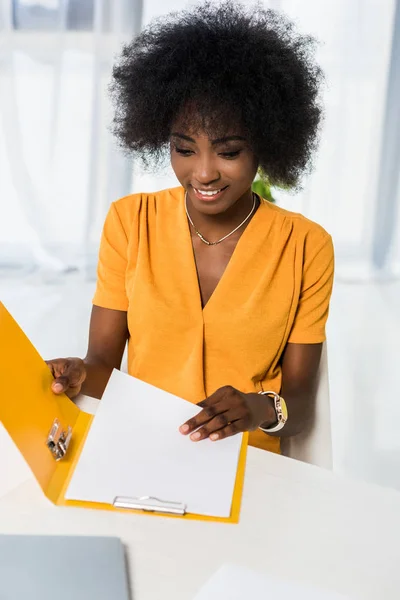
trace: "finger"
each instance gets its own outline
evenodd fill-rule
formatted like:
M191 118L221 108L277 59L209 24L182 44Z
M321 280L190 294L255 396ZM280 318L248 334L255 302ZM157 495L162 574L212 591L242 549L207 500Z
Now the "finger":
M53 392L58 393L58 394L63 393L69 389L70 385L70 383L68 377L64 376L60 376L54 380L51 387L52 387Z
M54 359L50 361L45 361L52 373L55 378L62 375L65 368L66 360L64 359Z
M50 370L54 378L55 375L54 370L54 366L52 361L45 361L46 364Z
M179 429L181 433L187 435L208 421L220 412L224 412L232 408L233 405L240 401L240 397L237 396L237 391L233 387L228 385L218 389L206 399L197 404L204 409L195 417L183 424Z
M218 405L210 406L205 408L201 411L194 417L190 419L180 427L180 432L186 435L200 427L212 419L218 412Z
M180 432L186 435L194 431L211 420L217 415L226 411L230 408L227 406L218 404L214 404L216 405L207 406L194 417L190 419L180 427Z
M245 423L245 411L236 410L236 411L231 410L224 413L219 414L199 429L190 435L190 439L193 441L200 441L209 437L215 433L220 431L227 427L233 423L241 422L244 427Z
M222 429L218 431L214 432L209 436L211 441L217 441L237 434L238 433L246 431L245 421L240 420L232 422Z
M72 385L70 381L67 377L62 376L54 381L52 385L52 391L57 394L61 394L63 393L67 394L71 399L78 395L81 389L81 384Z
M56 363L55 373L62 372L57 376L52 384L52 390L56 393L64 393L68 391L74 392L75 390L79 390L86 376L85 370L78 367L73 362L63 360L63 366L58 368Z
M217 389L215 392L205 399L197 404L198 406L203 407L210 406L218 403L225 398L234 396L236 391L232 386L227 385Z

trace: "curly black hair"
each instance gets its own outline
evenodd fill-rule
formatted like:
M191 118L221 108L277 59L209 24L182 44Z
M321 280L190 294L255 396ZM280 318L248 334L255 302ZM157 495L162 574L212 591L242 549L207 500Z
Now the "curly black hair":
M232 131L232 125L239 125L246 133L251 147L258 159L261 171L271 184L292 187L298 185L301 176L311 165L311 160L317 141L322 112L319 95L322 72L314 60L315 39L298 34L289 20L281 14L256 6L249 9L229 0L217 5L207 2L185 11L168 15L154 21L126 46L113 70L113 77L110 89L115 108L113 130L125 150L140 156L149 165L160 160L169 144L171 129L176 120L186 118L186 123L214 133Z

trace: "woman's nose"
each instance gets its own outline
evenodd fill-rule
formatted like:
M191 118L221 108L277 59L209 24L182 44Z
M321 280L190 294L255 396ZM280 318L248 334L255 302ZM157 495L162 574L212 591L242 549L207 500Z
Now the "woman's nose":
M194 174L194 178L196 179L199 184L205 185L210 184L220 179L220 174L215 163L212 159L205 157L198 161Z

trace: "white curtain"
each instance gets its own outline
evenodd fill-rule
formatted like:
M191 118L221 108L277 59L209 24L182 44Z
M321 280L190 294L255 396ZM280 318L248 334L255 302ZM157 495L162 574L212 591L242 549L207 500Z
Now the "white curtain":
M334 237L337 262L337 279L355 281L389 278L400 275L400 188L399 184L400 160L400 0L264 0L263 5L283 12L296 23L298 30L305 34L310 33L319 40L317 59L325 72L326 82L323 89L325 116L319 149L312 174L304 180L303 191L295 195L275 191L276 198L283 207L302 213L323 225ZM171 172L155 177L137 171L133 182L134 190L152 189L176 182ZM191 4L184 0L168 0L161 8L158 0L147 0L144 4L144 22L169 10L178 10ZM252 0L246 0L243 4L252 5Z
M131 191L148 191L177 183L171 171L145 175L137 164L132 177L131 163L117 149L108 131L111 115L106 89L114 56L124 40L130 38L154 17L192 5L186 0L92 0L0 0L0 264L16 265L21 264L62 271L69 268L93 267L102 224L109 202ZM279 203L286 208L301 212L322 224L333 235L336 248L338 278L356 281L397 276L400 272L400 215L399 206L400 136L399 112L400 100L400 0L270 0L265 6L281 10L295 20L300 32L314 34L320 41L317 57L326 75L324 98L326 115L313 174L305 180L303 192L293 195L275 191Z
M132 165L117 149L109 130L111 112L107 90L113 61L122 44L140 30L142 15L141 0L0 0L0 266L23 266L25 271L35 269L44 272L62 273L74 269L92 269L96 258L98 240L105 212L111 200L128 193L131 187Z
M359 281L391 278L400 275L400 189L399 185L400 157L400 0L325 0L321 3L317 0L282 0L269 3L296 20L302 31L313 33L322 43L317 56L326 75L324 94L326 116L313 175L306 180L303 193L291 199L281 195L281 202L323 224L334 237L337 259L337 279Z

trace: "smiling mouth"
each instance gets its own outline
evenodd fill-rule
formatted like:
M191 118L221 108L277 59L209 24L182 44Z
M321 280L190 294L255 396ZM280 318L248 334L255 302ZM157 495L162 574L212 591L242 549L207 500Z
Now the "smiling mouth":
M225 186L221 188L214 190L205 190L197 188L193 186L192 186L197 195L209 198L215 197L225 190L228 186Z

